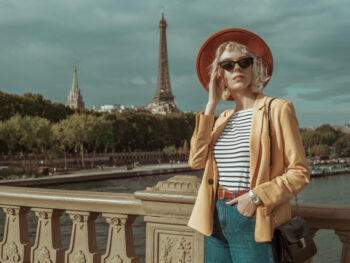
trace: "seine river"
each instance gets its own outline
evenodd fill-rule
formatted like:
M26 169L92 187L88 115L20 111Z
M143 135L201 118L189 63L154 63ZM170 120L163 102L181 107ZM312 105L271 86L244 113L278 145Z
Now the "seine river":
M341 205L350 206L350 193L349 189L350 181L350 175L344 175L328 176L317 178L313 178L310 183L298 196L298 202L301 203L331 205ZM138 190L142 190L147 187L156 185L157 181L165 180L175 175L173 174L161 175L142 177L110 180L71 184L66 184L44 187L47 188L109 192L132 193ZM315 260L316 263L340 262L341 248L341 243L333 230L321 230L317 232L315 239L318 250ZM145 225L143 221L143 217L139 216L135 221L133 225L134 239L135 250L141 262L144 262L145 250ZM98 245L99 249L104 253L108 231L108 223L100 216L96 221L96 229ZM64 248L68 249L72 224L68 216L66 214L61 217L61 231L62 241ZM35 240L35 233L37 221L33 212L28 212L28 218L30 239L33 244ZM4 222L4 214L0 212L0 236L2 240ZM201 171L195 172L188 172L184 174L201 176Z

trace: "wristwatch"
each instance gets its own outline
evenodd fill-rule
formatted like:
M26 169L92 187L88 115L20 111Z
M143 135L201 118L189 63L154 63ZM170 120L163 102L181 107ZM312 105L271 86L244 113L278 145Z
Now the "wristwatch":
M249 195L252 201L255 205L259 205L261 202L260 198L255 194L253 190L250 190L249 193Z

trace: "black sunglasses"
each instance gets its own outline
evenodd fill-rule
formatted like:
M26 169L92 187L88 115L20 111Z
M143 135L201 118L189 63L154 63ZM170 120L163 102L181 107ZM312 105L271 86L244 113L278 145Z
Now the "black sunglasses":
M222 61L218 63L219 66L225 70L230 71L235 68L236 63L242 68L247 68L251 65L253 64L254 59L251 57L246 57L248 58L244 58L237 60L239 61L230 60Z

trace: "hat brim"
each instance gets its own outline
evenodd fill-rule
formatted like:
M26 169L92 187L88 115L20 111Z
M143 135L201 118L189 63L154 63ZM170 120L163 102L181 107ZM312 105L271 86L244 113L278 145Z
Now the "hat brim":
M204 42L199 51L197 56L196 65L196 69L199 80L203 87L208 91L208 85L210 80L209 67L214 60L217 48L223 43L231 41L236 42L240 44L245 45L249 50L258 55L267 63L268 67L268 75L271 76L273 71L273 59L271 51L267 44L256 34L244 29L236 28L229 28L217 32L211 36ZM228 100L233 100L233 98L229 98ZM268 81L264 84L266 85Z

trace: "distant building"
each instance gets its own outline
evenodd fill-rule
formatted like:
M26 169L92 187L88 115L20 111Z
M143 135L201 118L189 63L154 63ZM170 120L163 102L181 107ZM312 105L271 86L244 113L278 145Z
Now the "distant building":
M158 73L156 95L155 93L154 101L149 104L148 107L151 112L155 114L165 114L174 112L178 110L175 103L171 88L169 72L168 59L167 45L166 34L166 30L167 24L164 18L164 13L162 13L162 17L159 23L160 35L159 57L158 66Z
M105 105L101 105L100 110L93 109L100 112L106 112L113 113L118 112L120 113L124 111L125 110L134 110L134 111L150 113L150 109L146 107L142 106L133 106L135 105L129 106L125 106L121 104L109 104Z
M342 126L333 126L335 129L340 131L344 133L350 134L350 127L349 125L346 125Z
M85 106L80 90L78 85L77 70L76 65L74 65L73 80L72 87L69 94L66 102L66 106L68 106L73 109L84 109L85 107Z
M110 112L108 113L117 112L121 112L127 108L123 105L119 104L111 104L109 105L103 105L101 106L99 111L102 112Z

